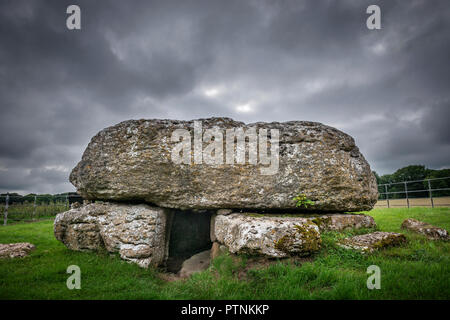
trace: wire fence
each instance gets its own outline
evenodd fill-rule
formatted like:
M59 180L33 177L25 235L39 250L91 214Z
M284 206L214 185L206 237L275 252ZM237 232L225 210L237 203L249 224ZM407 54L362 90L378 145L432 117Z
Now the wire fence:
M31 195L23 196L10 193L0 195L0 208L0 216L3 217L3 225L7 225L8 223L25 222L37 221L37 220L56 216L59 213L69 210L71 204L75 202L83 203L82 197L76 194L46 195Z
M378 185L379 197L376 207L385 207L389 208L394 207L432 207L446 207L450 206L450 177L441 177L443 178L438 178L389 183Z

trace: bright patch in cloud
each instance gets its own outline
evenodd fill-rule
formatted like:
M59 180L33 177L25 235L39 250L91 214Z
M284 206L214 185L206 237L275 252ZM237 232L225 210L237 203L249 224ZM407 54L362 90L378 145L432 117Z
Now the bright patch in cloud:
M371 51L375 54L378 55L382 55L386 53L386 46L382 43L378 43L371 47Z
M205 96L210 97L215 97L221 93L221 90L219 88L213 87L211 88L205 89L203 92Z
M310 81L306 83L305 82L304 88L307 92L312 94L320 92L324 90L328 85L328 81L324 79L315 79L317 80Z
M61 165L48 165L43 167L45 168L43 169L50 171L69 172L69 168L65 167Z
M249 102L245 104L243 104L237 105L235 108L236 111L240 113L250 113L254 111L254 109L251 103Z

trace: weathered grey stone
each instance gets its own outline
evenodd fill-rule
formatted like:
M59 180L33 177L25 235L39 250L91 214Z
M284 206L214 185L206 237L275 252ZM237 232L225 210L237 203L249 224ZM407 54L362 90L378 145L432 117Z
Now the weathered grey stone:
M0 244L0 258L17 258L17 257L21 258L26 256L30 254L29 253L35 249L34 245L30 243L12 243L8 244Z
M361 214L331 214L329 215L324 215L313 217L308 219L319 226L320 231L341 231L350 229L371 228L376 227L376 224L372 216Z
M449 235L447 230L432 225L421 221L409 218L403 221L401 228L425 235L428 239L435 240L449 240Z
M196 254L183 262L181 270L179 272L179 276L183 278L186 278L192 275L193 273L198 272L205 270L209 267L210 263L210 254L211 256L210 250L207 250Z
M167 222L170 218L171 213L166 209L151 207L144 204L136 205L105 203L91 203L57 215L54 222L54 233L57 239L65 244L69 249L81 251L88 250L98 250L104 248L110 252L118 252L122 259L136 263L143 267L161 264L165 259L167 254L166 245L167 247L166 226Z
M232 213L234 211L231 209L219 209L218 211L217 209L217 214L220 215L227 215Z
M240 214L252 217L289 217L290 219L302 222L307 221L314 223L318 226L320 231L341 231L353 229L370 228L376 227L375 221L372 216L361 214L322 214L318 215L310 214L297 215L291 214L263 214L247 212L233 212L236 214ZM215 216L212 216L211 223L211 241L216 241L214 230ZM233 213L231 212L227 214Z
M211 249L210 255L211 261L220 255L220 244L217 242L213 242Z
M321 240L318 226L306 218L294 217L281 217L259 216L255 217L239 214L232 214L230 215L218 215L215 217L214 230L216 241L225 245L231 253L245 253L257 255L263 255L275 258L287 257L293 255L308 255L320 249Z
M399 245L407 241L405 236L403 234L390 232L382 232L378 231L376 232L370 233L347 238L342 240L338 245L344 248L351 249L359 250L365 252L372 252L379 249Z
M212 216L211 214L210 227L210 238L211 242L215 242L216 240L215 231L214 233L215 227L215 218L217 215L218 214L213 214Z
M228 250L226 246L221 244L217 242L213 242L211 249L211 260L212 260L219 256L228 252Z
M161 207L186 209L191 208L217 209L224 208L293 209L297 209L293 197L299 194L304 194L316 204L303 209L316 212L334 212L370 210L377 201L377 187L375 178L368 164L360 152L352 137L336 129L319 123L300 121L244 124L228 118L211 118L202 120L203 130L216 127L222 130L225 145L225 129L241 128L245 130L254 127L258 133L260 129L278 129L280 133L279 152L279 169L275 175L262 175L260 169L269 165L233 164L213 165L205 164L175 164L170 155L177 142L170 141L173 131L177 129L189 129L193 137L193 121L157 120L130 120L105 129L92 138L79 163L72 171L70 179L82 196L88 199L119 200L137 200L155 204ZM203 142L203 149L210 143Z
M71 209L75 209L81 207L81 204L79 202L75 202L71 204L70 207Z

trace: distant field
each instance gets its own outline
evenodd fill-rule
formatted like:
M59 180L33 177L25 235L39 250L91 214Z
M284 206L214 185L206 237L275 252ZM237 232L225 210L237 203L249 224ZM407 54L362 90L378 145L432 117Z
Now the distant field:
M43 218L54 217L59 213L68 210L68 205L64 202L57 202L51 203L38 204L35 208L32 203L16 204L11 204L8 209L8 224L19 222L29 222L34 220L38 220ZM3 221L5 208L3 204L0 207L0 220Z
M409 203L410 207L430 207L432 206L430 198L410 198ZM434 207L450 207L450 197L438 197L433 199ZM397 208L408 207L407 199L389 199L389 206L392 208ZM387 200L380 200L376 203L375 208L388 208Z

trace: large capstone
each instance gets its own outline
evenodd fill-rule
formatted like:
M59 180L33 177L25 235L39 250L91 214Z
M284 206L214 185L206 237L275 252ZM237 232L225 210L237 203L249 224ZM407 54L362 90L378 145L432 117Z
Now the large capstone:
M212 118L195 121L156 120L130 120L105 129L92 138L81 160L71 173L70 180L84 198L93 199L147 202L164 208L195 209L243 208L264 209L296 209L295 196L301 194L315 203L301 209L317 212L337 212L370 210L377 200L377 187L375 177L352 137L334 128L315 122L297 121L247 124L227 118ZM257 154L248 151L242 159L242 151L251 150L257 141Z

